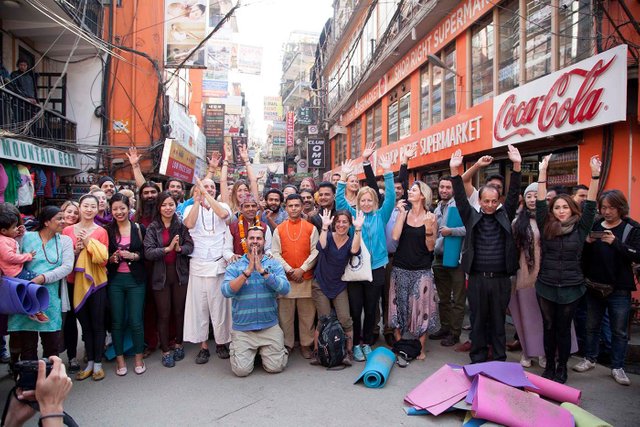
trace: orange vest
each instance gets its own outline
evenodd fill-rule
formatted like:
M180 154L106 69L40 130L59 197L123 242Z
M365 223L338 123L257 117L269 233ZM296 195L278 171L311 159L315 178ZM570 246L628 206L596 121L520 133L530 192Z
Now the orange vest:
M311 242L311 237L315 228L313 224L304 220L300 220L294 224L291 220L286 220L277 227L278 232L281 244L282 258L293 268L298 268L302 266L305 260L309 257L311 250L310 246ZM303 278L306 280L313 278L313 269L304 273Z

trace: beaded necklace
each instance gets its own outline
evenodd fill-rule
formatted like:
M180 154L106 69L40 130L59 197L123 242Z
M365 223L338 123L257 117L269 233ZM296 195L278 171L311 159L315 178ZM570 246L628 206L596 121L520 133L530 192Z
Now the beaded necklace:
M299 240L301 236L302 232L302 222L301 220L299 221L298 234L296 238L292 238L289 230L289 226L292 221L291 220L287 220L285 228L286 228L287 237L288 237L290 241L294 242Z
M53 238L55 242L56 252L57 257L56 257L55 261L52 262L48 257L44 242L42 242L42 249L46 260L50 265L56 265L59 261L61 256L59 250L58 240L58 236L56 233ZM42 236L40 236L41 240L42 241Z

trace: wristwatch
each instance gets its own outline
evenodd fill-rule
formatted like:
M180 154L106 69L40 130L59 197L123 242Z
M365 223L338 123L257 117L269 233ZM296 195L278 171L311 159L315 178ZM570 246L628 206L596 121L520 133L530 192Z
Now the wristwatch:
M267 277L265 276L269 275L269 270L268 272L265 268L265 270L262 270L264 271L259 274L263 277Z

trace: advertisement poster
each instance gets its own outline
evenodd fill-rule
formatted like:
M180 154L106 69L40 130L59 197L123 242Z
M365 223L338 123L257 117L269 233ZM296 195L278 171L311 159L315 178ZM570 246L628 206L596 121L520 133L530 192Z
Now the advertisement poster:
M225 136L240 136L241 119L241 115L235 115L225 114L224 131Z
M264 96L264 120L270 121L274 121L281 120L282 114L282 98L279 96Z
M204 132L206 139L206 149L207 153L211 153L213 151L217 151L222 152L224 140L224 134L225 104L206 104L204 114Z
M203 97L214 98L225 98L228 93L228 82L225 80L217 80L214 78L214 72L208 71L208 70L203 73L202 86L202 93Z
M262 47L238 44L237 49L237 68L239 73L254 75L260 75L262 67L262 57L263 49Z
M165 0L165 15L164 20L165 24L165 67L176 67L186 59L185 66L202 69L205 65L205 48L194 51L200 42L205 38L207 30L207 6L203 0L197 1L187 1Z
M286 146L289 147L293 147L294 145L294 121L295 115L293 111L289 111L286 115Z
M186 182L191 182L193 178L196 161L196 156L191 153L174 140L172 139L166 139L163 150L159 173L167 176L176 178Z

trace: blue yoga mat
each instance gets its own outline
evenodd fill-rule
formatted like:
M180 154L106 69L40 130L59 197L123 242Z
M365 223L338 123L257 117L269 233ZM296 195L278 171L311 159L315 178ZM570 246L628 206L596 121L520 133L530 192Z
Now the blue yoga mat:
M384 347L378 347L369 354L363 371L353 384L357 383L361 380L363 380L365 386L369 388L383 388L395 363L396 357L392 351Z
M443 267L455 268L458 267L461 249L464 237L458 236L445 236L443 244ZM464 226L458 210L454 205L447 208L448 212L446 227L453 228Z
M3 276L0 280L0 314L15 314L32 315L40 311L46 310L49 305L49 293L46 287L25 280Z

